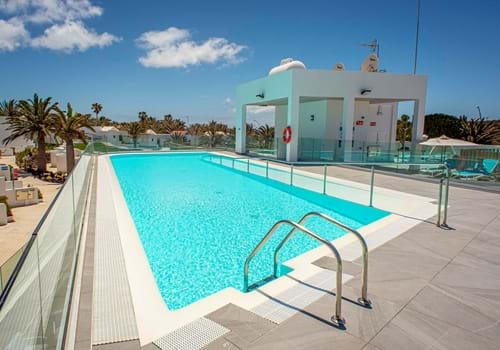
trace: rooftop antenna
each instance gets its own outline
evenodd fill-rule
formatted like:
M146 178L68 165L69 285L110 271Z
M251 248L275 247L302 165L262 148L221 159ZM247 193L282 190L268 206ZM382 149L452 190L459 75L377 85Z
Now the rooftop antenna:
M376 40L378 39L375 39L368 43L362 43L361 46L367 47L371 49L374 54L375 52L378 58L379 56L379 46L380 46L378 41Z
M416 32L415 50L414 55L414 61L413 74L415 75L417 71L417 58L418 54L419 36L420 25L421 5L421 0L418 0L417 5L417 13Z

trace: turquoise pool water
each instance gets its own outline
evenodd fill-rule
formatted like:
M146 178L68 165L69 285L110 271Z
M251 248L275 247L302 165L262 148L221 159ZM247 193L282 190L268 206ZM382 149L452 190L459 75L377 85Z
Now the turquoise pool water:
M182 154L168 154L114 155L111 160L161 294L169 308L174 311L227 287L243 289L243 267L246 257L275 222L285 218L297 221L308 211L320 211L356 229L387 216L387 212L309 191L209 162L203 159L207 155L202 153ZM273 249L290 229L282 227L251 263L249 278L251 284L272 273L272 257ZM282 262L318 246L316 242L305 236L298 234L286 245L281 254ZM345 232L313 217L305 226L331 240L342 236ZM282 274L288 270L282 266Z

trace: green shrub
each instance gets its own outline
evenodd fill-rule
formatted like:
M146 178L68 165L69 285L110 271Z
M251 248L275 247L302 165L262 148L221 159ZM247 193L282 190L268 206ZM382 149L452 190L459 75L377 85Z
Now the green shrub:
M86 144L82 143L75 143L74 146L75 149L78 149L82 151L86 151L85 150L87 146Z
M19 168L24 168L25 162L24 160L27 155L31 152L34 158L36 152L33 148L29 147L28 147L24 150L16 153L15 158L16 164L17 164Z

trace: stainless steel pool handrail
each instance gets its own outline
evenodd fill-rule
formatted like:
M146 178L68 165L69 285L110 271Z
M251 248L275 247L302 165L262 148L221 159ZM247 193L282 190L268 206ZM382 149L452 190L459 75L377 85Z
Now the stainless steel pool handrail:
M367 296L368 274L368 246L363 236L356 230L332 218L325 214L318 212L309 212L302 217L298 224L303 225L310 217L318 217L327 221L353 234L359 241L362 247L362 257L363 261L362 278L361 297L357 299L360 304L366 307L371 307L371 302ZM279 253L285 244L292 238L296 231L294 227L285 237L276 248L274 252L274 263L273 274L274 278L277 278L278 271Z
M280 226L285 225L289 225L295 228L293 229L304 233L310 237L329 247L335 257L337 262L336 279L336 294L335 313L331 320L334 325L341 328L345 322L341 315L342 289L342 260L340 254L333 244L301 225L290 220L281 220L276 222L248 256L244 265L244 290L246 293L249 289L248 281L249 265L251 261L267 242Z

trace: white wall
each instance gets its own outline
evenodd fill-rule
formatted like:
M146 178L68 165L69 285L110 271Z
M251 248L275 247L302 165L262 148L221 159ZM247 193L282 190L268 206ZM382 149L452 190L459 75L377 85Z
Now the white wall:
M324 100L318 101L301 103L300 108L300 137L307 138L315 138L335 140L341 139L341 134L340 127L342 123L342 100ZM354 140L359 141L366 141L367 143L384 142L390 142L392 134L391 130L393 113L393 104L380 104L383 116L377 116L378 108L379 104L371 104L367 101L356 101L354 123L359 120L363 120L363 125L351 125L355 127ZM311 115L314 115L314 121L311 121ZM374 121L376 125L370 125ZM282 129L277 128L278 132Z
M158 135L153 135L143 134L139 136L138 139L137 143L141 146L154 147L158 146Z
M321 100L323 101L305 102L300 104L300 109L299 114L300 122L299 130L300 128L300 138L325 138L326 121L329 117L327 107L327 100ZM314 116L314 120L312 122L311 118L312 114Z
M342 138L342 134L340 129L341 125L342 117L342 100L328 100L327 102L329 119L328 117L325 127L325 138L332 140L337 140Z

